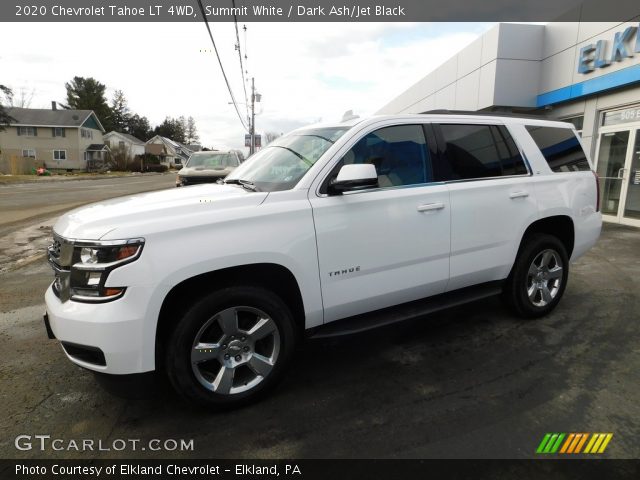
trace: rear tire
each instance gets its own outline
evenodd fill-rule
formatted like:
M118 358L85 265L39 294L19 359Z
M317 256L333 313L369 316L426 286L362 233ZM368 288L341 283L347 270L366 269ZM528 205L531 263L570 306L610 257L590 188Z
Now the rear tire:
M294 350L296 337L293 317L287 305L275 294L261 287L239 286L226 288L207 295L197 302L182 318L168 340L166 352L166 370L172 385L185 399L206 407L215 408L237 407L258 400L278 383L290 361Z
M569 261L565 246L557 237L547 234L536 233L525 238L514 265L505 285L503 296L509 306L520 316L526 318L537 318L545 315L552 311L558 304L563 294L567 284L569 268Z

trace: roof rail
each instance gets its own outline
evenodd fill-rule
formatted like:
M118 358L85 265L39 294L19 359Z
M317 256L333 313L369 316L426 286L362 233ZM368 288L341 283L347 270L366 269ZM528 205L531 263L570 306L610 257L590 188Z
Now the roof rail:
M458 110L438 109L418 113L421 114L464 115L487 116L507 117L516 118L520 118L539 119L537 120L545 119L545 115L537 115L520 113L506 112L492 112L474 111Z

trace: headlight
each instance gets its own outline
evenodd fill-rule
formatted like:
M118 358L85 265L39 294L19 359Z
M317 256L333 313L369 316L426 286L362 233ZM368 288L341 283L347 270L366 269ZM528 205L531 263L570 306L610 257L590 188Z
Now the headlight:
M106 280L110 272L116 268L136 260L140 256L144 243L144 239L134 239L111 242L78 242L74 245L73 258L73 263L70 270L70 298L75 301L96 302L102 302L116 299L124 294L126 287L105 287Z

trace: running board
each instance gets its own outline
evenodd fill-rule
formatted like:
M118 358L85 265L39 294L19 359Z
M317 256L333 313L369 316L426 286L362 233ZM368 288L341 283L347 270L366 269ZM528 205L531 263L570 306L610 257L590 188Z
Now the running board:
M497 295L501 293L503 285L503 281L496 281L474 286L395 306L338 320L316 328L308 333L308 338L325 338L355 334L372 329L411 319L449 308Z

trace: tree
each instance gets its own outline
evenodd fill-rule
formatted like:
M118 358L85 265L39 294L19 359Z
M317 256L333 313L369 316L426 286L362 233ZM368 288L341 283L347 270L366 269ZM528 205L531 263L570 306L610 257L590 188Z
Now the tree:
M283 135L275 132L265 132L264 135L264 145L268 145L269 144L273 141Z
M10 99L10 106L18 108L30 108L33 98L35 94L35 88L28 92L25 87L21 87L18 95L12 95Z
M137 114L132 114L128 119L127 123L126 132L141 140L146 141L152 137L153 133L149 121L146 116L141 117Z
M111 111L111 123L114 130L118 132L129 133L128 131L129 121L131 116L126 99L122 90L115 90L110 109Z
M110 108L105 97L106 86L93 78L86 78L75 76L70 83L65 83L65 87L67 91L67 104L69 108L83 110L93 110L99 119L103 126L108 131L113 130L113 127Z
M11 117L3 106L4 102L0 101L0 132L1 131L5 130L5 126L9 126L11 122L15 121L14 117ZM0 85L0 100L1 100L3 96L10 105L12 98L12 90L4 85Z
M185 135L187 144L194 144L199 141L199 137L197 133L197 130L194 118L191 116L189 116L187 122L185 131Z
M184 127L180 119L175 119L170 117L166 117L164 121L154 129L154 134L162 136L180 143L186 143Z

